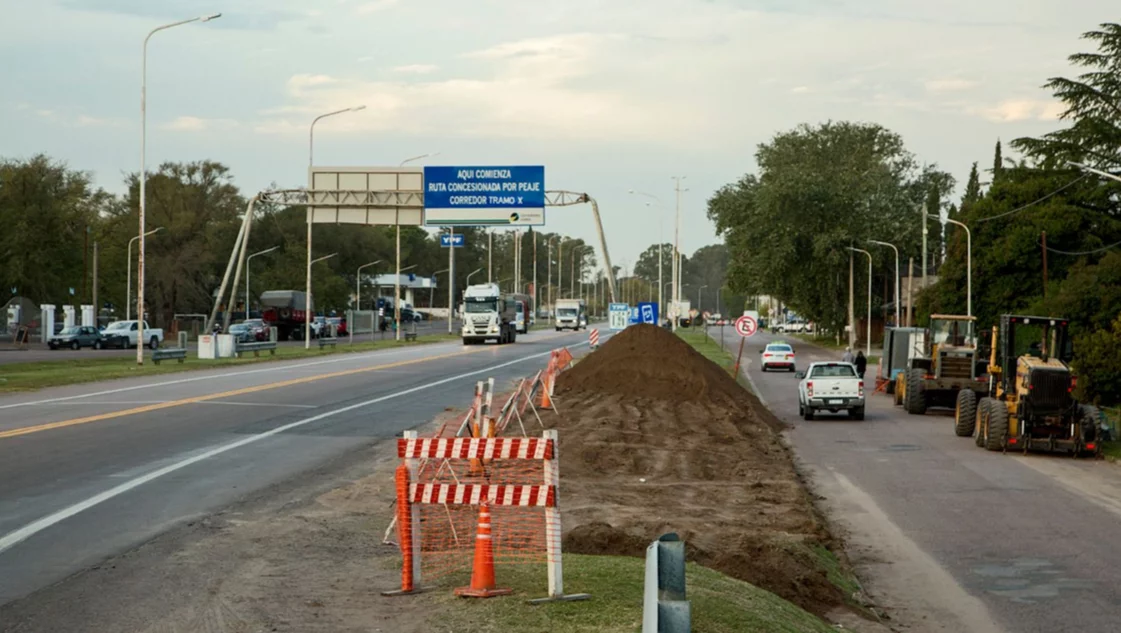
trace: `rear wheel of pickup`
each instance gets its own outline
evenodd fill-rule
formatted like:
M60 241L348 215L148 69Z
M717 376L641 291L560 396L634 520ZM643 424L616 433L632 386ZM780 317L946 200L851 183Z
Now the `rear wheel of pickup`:
M860 421L865 419L865 407L857 407L849 410L848 414L851 419Z
M157 337L154 336L149 339L149 348L154 350L159 348L159 341Z

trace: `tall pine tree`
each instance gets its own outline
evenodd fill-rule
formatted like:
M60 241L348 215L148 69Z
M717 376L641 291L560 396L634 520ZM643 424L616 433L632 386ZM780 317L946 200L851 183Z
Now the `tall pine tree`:
M996 143L992 173L992 182L995 184L1001 176L1003 171L1002 148L999 138Z

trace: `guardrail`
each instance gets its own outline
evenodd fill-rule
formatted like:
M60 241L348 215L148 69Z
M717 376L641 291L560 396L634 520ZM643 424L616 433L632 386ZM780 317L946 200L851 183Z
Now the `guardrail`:
M691 629L691 604L686 600L685 555L684 543L675 532L662 536L647 547L646 558L642 633L688 633Z
M322 337L318 339L320 350L326 346L330 346L333 348L335 348L338 341L338 337Z
M157 365L164 360L176 360L180 363L183 363L187 356L187 348L159 348L152 351L152 360Z
M275 355L277 346L276 341L265 341L261 342L237 342L235 345L235 355L240 358L243 353L252 351L255 357L259 357L261 351L269 351L271 355Z

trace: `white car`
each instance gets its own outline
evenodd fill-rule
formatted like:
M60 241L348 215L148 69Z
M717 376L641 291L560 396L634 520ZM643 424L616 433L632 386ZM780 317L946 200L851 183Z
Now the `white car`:
M779 341L768 343L761 352L762 356L761 361L761 370L764 372L774 369L782 369L787 371L796 372L796 355L794 349L787 343Z
M852 364L843 362L818 362L810 365L806 372L797 372L796 377L801 379L798 389L799 414L806 420L813 420L815 412L824 411L835 413L846 411L851 419L863 421L865 413L864 381L857 375L856 369Z

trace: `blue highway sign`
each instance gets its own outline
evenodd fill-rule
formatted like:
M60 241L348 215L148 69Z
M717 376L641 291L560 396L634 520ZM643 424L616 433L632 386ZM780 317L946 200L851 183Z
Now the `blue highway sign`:
M545 183L543 166L505 166L483 167L427 166L424 169L424 198L425 212L424 225L430 226L544 226Z

